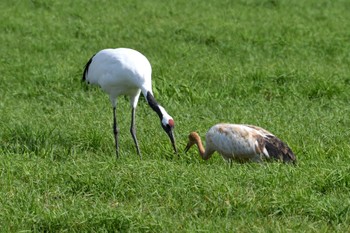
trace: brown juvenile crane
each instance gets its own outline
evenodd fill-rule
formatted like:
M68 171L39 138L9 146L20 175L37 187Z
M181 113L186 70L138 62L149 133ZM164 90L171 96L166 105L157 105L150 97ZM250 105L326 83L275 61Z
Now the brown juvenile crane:
M204 149L200 136L195 132L191 132L189 135L189 141L185 149L186 153L194 144L197 144L200 155L204 160L208 160L216 150L225 160L229 161L248 162L248 161L259 162L266 160L277 160L285 162L296 162L296 157L288 145L271 133L264 129L253 125L235 124L228 124L220 123L222 124L217 124L210 128L206 134L206 148Z

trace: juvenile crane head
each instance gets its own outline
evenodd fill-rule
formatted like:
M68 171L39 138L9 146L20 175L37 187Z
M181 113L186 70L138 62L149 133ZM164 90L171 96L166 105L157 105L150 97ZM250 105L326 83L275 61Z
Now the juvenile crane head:
M189 140L188 141L187 145L185 149L185 153L195 144L197 144L200 139L200 135L199 137L198 133L194 132L191 132L188 137Z

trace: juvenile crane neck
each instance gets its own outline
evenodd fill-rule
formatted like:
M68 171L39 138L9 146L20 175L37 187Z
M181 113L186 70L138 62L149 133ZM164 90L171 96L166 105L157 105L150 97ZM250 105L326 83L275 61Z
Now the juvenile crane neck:
M203 145L200 137L198 137L200 136L196 137L196 144L198 148L198 150L202 158L205 159L205 149Z

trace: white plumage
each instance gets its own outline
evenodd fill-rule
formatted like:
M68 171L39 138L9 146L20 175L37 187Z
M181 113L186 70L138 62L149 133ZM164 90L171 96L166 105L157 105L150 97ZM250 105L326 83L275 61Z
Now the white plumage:
M163 128L168 135L175 151L177 153L173 131L174 127L174 120L166 111L163 107L159 105L153 96L151 79L152 73L151 65L146 57L136 50L125 48L118 48L116 49L105 49L100 51L90 58L85 67L82 80L92 84L99 85L109 96L113 109L113 130L115 139L116 153L118 158L118 132L116 116L117 97L121 95L125 95L130 97L130 104L132 108L132 115L130 131L137 149L137 153L141 156L138 143L136 136L135 119L135 111L141 91L151 108L158 114Z
M226 160L235 160L241 162L251 161L260 162L273 159L285 162L296 162L296 158L289 146L271 133L264 129L256 126L237 124L217 124L210 128L206 134L206 147L204 148L199 135L195 132L191 132L189 136L189 141L185 149L186 153L192 145L197 144L201 157L205 160L209 159L216 150Z

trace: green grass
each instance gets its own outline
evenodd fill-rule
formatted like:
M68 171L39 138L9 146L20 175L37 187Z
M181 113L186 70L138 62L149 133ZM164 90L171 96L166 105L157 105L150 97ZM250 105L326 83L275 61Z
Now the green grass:
M328 1L322 0L292 1L282 0L150 1L106 1L2 0L0 4L0 60L0 229L4 232L209 232L346 232L350 230L350 132L350 66L350 3L345 0ZM157 115L148 107L142 95L137 110L137 130L143 161L139 161L129 130L131 111L127 100L120 98L118 107L120 135L120 160L115 159L112 131L112 112L107 95L96 87L86 88L80 81L83 67L92 54L106 47L130 47L139 50L149 58L153 68L153 85L155 97L175 119L177 144L181 157L173 156L170 141L162 130ZM298 157L297 167L277 163L259 164L235 164L231 167L216 154L210 161L202 161L195 149L183 154L188 132L196 130L203 138L208 128L219 122L244 123L258 125L271 131L288 143Z

